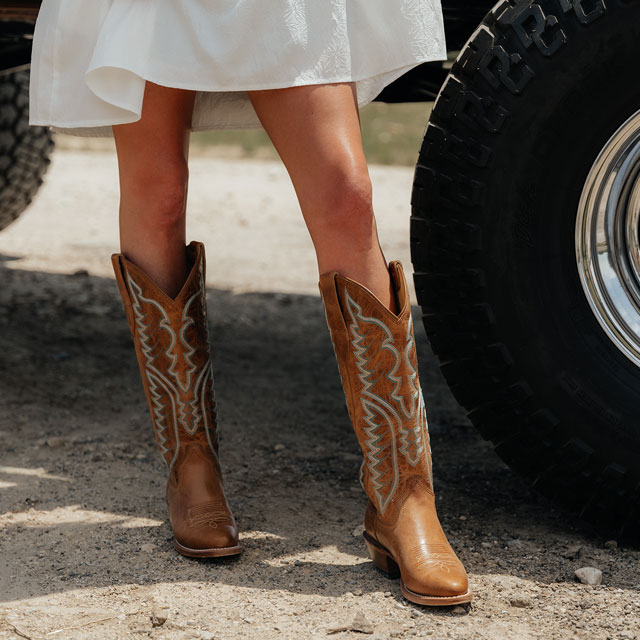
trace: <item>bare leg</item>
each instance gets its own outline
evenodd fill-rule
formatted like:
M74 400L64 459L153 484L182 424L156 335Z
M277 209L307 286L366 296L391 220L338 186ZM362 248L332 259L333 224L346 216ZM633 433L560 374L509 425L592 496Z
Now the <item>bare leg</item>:
M113 126L118 159L120 186L120 234L121 252L142 269L172 298L178 293L186 277L185 246L185 217L188 177L188 154L189 132L195 96L195 92L166 87L146 82L141 120L134 123Z
M373 211L371 183L363 151L354 83L337 83L248 92L256 112L279 154L291 178L316 251L319 273L337 271L365 285L386 305L393 310L394 304L386 263L379 244Z

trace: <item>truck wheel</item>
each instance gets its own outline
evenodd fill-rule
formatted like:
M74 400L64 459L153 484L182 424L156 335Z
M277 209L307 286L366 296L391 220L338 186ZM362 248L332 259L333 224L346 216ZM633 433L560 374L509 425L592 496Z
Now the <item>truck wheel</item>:
M42 178L50 162L49 156L53 148L53 142L48 127L28 125L29 89L29 71L20 71L11 74L0 76L0 230L6 227L18 217L28 205L42 183Z
M640 53L640 3L629 0L502 0L492 9L461 52L439 94L421 147L412 196L411 242L416 288L426 330L447 382L477 428L507 464L530 479L543 493L580 514L604 535L638 542L640 535L640 85L635 81Z

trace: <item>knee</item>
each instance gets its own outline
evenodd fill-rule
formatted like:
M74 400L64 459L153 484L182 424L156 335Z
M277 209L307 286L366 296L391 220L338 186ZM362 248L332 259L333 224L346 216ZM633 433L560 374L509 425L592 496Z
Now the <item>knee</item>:
M128 177L126 193L131 204L129 208L142 224L152 230L171 233L175 228L184 224L186 204L188 177L188 169L186 161L180 160L173 161L160 161L138 167L132 171Z
M372 202L372 185L367 169L364 167L335 170L329 184L325 186L325 192L327 196L323 209L324 222L342 234L357 237L364 234L369 235L374 225L374 218Z

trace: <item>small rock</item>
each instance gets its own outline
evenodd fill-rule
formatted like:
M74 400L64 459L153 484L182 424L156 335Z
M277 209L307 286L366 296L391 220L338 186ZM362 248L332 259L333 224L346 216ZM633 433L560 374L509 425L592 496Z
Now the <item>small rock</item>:
M364 527L362 526L357 526L352 532L352 536L355 537L360 537L362 536L364 531Z
M327 635L345 632L353 632L367 634L374 634L374 626L368 621L362 612L358 612L350 624L343 626L335 627L327 630Z
M356 589L353 591L353 595L356 596L362 596L363 594L363 590L359 589Z
M520 597L514 597L509 600L511 606L519 608L527 608L531 606L531 602L528 598Z
M580 545L574 545L569 547L563 552L561 553L562 557L569 559L576 559L582 555L583 547Z
M451 614L456 615L463 615L467 614L467 610L464 607L460 606L456 606L451 610Z
M575 570L575 576L581 583L591 585L600 585L602 582L602 571L596 568L592 567L583 567Z
M213 632L205 631L201 631L200 634L200 640L216 640L216 636Z
M283 444L279 443L274 446L274 450L277 452L277 451L281 451L285 449L287 447Z
M519 548L524 546L523 542L521 540L517 539L511 539L513 540L508 540L506 544L510 548Z
M635 640L636 636L631 630L625 630L620 633L620 638L621 638L625 640Z
M618 548L618 544L616 540L609 540L604 543L604 547L608 549L616 549Z
M468 518L466 516L462 515L460 515L458 519L462 521L464 521Z
M168 617L168 612L161 610L154 610L150 616L152 627L159 627L163 625L167 621Z
M151 543L146 543L141 545L140 549L144 552L153 552L157 550L157 546L155 544Z
M45 440L45 444L50 448L55 449L60 448L66 445L65 439L61 437L52 437Z
M357 632L368 634L373 634L374 630L373 624L368 621L362 612L359 612L354 618L350 626L351 630Z
M77 269L72 275L76 277L85 277L89 275L89 272L85 269Z

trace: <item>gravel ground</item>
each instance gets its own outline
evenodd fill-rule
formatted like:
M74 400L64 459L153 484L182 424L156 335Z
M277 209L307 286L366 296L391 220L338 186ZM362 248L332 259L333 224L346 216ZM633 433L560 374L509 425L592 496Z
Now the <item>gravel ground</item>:
M234 560L189 560L173 552L163 496L165 471L155 446L128 331L108 259L117 248L117 174L114 154L57 150L45 185L29 211L0 238L0 638L154 638L158 639L305 638L400 638L640 640L640 552L598 538L578 521L549 504L506 468L473 429L443 382L420 325L416 323L422 382L428 407L439 512L446 531L469 572L475 599L470 607L422 608L402 600L398 584L373 568L360 535L365 500L357 481L360 453L348 423L334 357L316 287L315 262L288 177L279 163L192 157L189 238L205 241L208 254L209 306L221 424L221 454L229 498L240 526L244 553ZM408 268L408 206L411 170L372 167L377 211L387 257L400 257ZM581 584L574 574L581 567L594 567L602 571L601 585Z

